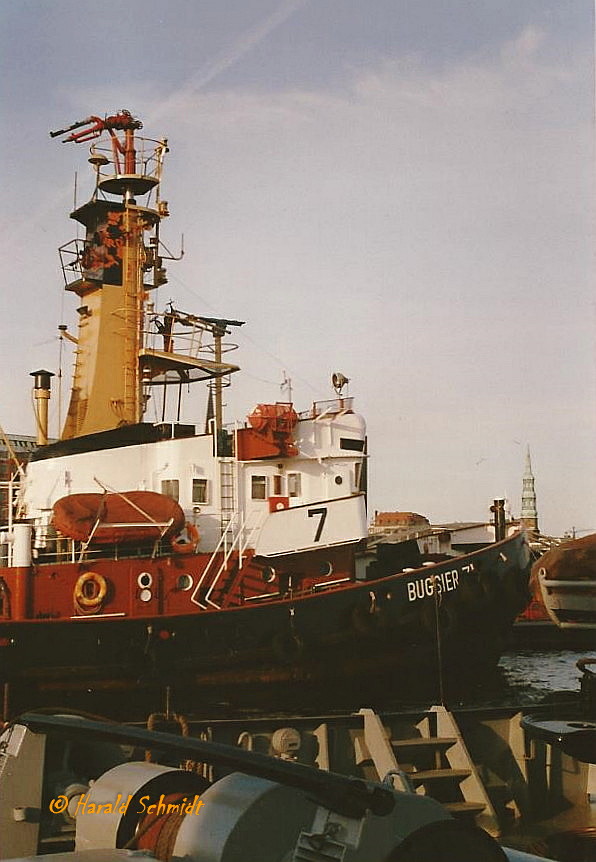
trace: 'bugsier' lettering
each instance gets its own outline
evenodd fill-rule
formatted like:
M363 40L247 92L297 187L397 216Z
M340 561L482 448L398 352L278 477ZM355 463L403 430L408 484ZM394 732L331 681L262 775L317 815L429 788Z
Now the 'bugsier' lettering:
M458 570L450 570L450 571L439 573L407 584L408 600L413 601L427 597L432 597L436 588L438 594L451 591L457 589L459 584L459 574Z

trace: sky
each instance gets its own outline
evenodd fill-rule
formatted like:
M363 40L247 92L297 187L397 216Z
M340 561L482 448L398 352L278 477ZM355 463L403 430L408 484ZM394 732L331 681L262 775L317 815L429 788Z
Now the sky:
M593 282L594 178L594 10L592 0L220 0L18 0L0 0L3 312L0 321L0 346L4 383L0 424L9 433L34 434L29 372L42 367L69 374L73 357L57 338L58 323L75 328L74 298L64 293L57 249L77 233L68 216L75 199L81 204L93 192L86 145L64 144L47 133L86 117L127 109L144 121L144 134L170 141L162 191L172 211L161 236L175 255L184 236L184 259L171 263L157 300L195 313L247 321L233 336L240 349L230 358L243 367L226 393L227 419L242 418L257 403L287 399L281 383L288 376L297 409L332 396L331 373L341 370L369 427L369 510L419 511L435 523L486 519L492 498L506 495L513 515L519 516L526 447L530 445L541 529L550 535L596 532L596 302ZM203 422L203 391L187 407L187 418ZM58 434L56 396L50 414Z

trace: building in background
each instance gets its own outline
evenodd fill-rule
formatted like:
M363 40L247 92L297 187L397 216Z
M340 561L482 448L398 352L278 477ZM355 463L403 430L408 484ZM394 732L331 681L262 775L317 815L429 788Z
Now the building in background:
M529 444L526 453L525 470L523 476L523 482L521 508L521 516L520 521L521 525L533 538L537 538L539 534L538 519L534 476L532 472Z

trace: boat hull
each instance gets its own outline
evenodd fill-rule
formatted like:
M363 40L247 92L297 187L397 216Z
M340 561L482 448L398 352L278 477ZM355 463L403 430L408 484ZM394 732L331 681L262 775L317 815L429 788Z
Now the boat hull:
M382 702L401 698L406 703L414 688L438 695L442 687L475 678L495 666L511 632L514 619L527 602L530 555L524 536L518 535L468 555L366 581L342 584L340 588L226 608L157 617L81 616L65 620L34 620L0 624L0 680L28 693L29 701L88 705L90 692L133 692L138 705L141 690L155 692L174 687L178 700L199 691L205 696L239 697L238 701L264 698L270 709L277 701L276 691L295 697L304 705L309 691L319 693L318 708L326 701L338 708L339 698L355 693Z
M533 575L537 578L543 602L551 619L560 629L578 631L584 630L591 631L596 630L596 535L591 535L563 543L545 554L534 564Z

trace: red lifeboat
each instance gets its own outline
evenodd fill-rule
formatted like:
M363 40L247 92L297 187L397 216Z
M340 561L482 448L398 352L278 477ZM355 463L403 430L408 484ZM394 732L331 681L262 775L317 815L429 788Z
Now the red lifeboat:
M183 529L185 524L184 512L177 502L170 497L154 492L136 490L119 493L85 493L68 495L56 501L53 507L52 524L63 535L78 541L102 544L139 542L177 536Z
M298 421L298 416L291 403L279 402L275 404L258 404L248 418L248 427L238 430L238 456L240 460L248 460L278 457L286 457L296 455L298 451L292 437L292 432Z

